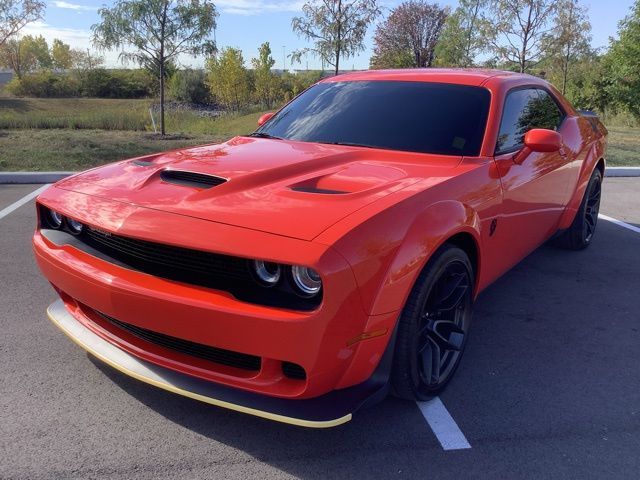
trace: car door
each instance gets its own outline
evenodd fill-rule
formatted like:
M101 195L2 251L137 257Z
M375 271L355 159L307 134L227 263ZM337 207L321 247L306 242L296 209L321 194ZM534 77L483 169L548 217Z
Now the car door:
M571 174L571 159L564 147L555 152L533 152L524 147L524 135L533 128L544 128L561 132L565 113L549 93L541 88L527 87L511 90L506 97L495 152L495 159L503 190L503 203L502 214L497 227L505 241L502 258L505 263L504 268L508 268L541 244L555 232L566 202Z

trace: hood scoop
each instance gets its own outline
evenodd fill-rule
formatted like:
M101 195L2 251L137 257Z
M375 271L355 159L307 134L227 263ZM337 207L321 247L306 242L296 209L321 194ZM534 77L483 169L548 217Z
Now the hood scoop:
M179 185L204 189L211 188L225 183L227 179L218 176L187 171L177 170L164 170L159 174L162 181Z

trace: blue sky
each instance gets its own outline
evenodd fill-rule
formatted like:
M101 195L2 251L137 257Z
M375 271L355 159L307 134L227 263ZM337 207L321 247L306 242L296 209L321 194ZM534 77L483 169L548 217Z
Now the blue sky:
M220 13L216 35L219 47L230 46L241 48L248 66L251 58L257 55L258 46L265 41L270 42L277 68L283 68L283 46L287 54L294 50L305 46L305 42L291 32L291 18L299 13L304 1L296 0L214 0ZM24 34L42 34L49 42L54 38L59 38L77 48L86 48L91 46L90 37L90 27L99 20L97 9L104 5L109 6L111 2L91 0L49 0L47 4L46 14L44 20L30 25L25 29ZM589 0L582 2L588 7L592 25L593 47L607 46L609 36L616 36L618 22L629 12L634 0L622 0L604 1ZM357 57L345 60L341 66L346 69L354 68L358 69L367 68L371 51L373 27L371 28L367 40L367 50ZM105 54L107 66L120 66L115 52ZM202 59L180 58L182 65L202 66ZM402 1L400 0L384 0L384 9L387 11ZM310 56L308 60L308 68L320 68L320 61ZM442 0L437 3L455 8L457 0ZM303 62L295 68L305 68L307 62ZM291 67L287 59L287 68Z

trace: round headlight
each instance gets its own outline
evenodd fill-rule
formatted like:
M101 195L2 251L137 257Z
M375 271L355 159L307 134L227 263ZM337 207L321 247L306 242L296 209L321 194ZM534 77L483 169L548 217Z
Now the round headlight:
M67 224L71 233L76 234L76 235L81 233L83 229L83 224L77 221L70 218L67 218Z
M271 262L266 262L262 260L253 260L253 268L255 275L261 284L265 286L273 286L277 284L280 279L282 270L279 264Z
M317 272L311 268L300 266L293 266L291 270L293 280L299 294L306 296L314 296L319 292L322 286L321 278Z
M60 228L62 224L63 218L61 214L53 210L48 210L47 214L49 223L50 223L51 227L55 228L56 229Z

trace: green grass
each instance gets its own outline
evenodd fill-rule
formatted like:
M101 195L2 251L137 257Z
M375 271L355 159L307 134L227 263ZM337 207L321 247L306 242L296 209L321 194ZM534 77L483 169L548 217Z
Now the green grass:
M135 156L189 146L215 142L224 139L209 135L192 135L178 139L159 139L152 133L125 131L87 130L62 130L58 129L32 130L23 129L0 132L0 171L31 171L82 170L95 166Z
M162 139L153 134L149 112L150 100L74 99L38 99L0 98L0 171L80 170L126 158L183 147L223 141L236 135L247 134L255 130L260 112L241 115L230 114L214 118L202 117L196 112L185 111L169 112L166 117L169 138Z
M609 127L609 139L607 160L608 166L640 166L640 128L636 127Z
M79 170L129 157L193 145L222 141L237 135L251 133L256 127L260 112L241 115L227 115L216 118L201 117L197 112L183 111L167 112L167 131L173 134L181 134L182 138L160 139L149 133L152 129L149 113L150 100L88 99L29 99L0 97L0 170L8 171L27 170L41 171L52 170ZM613 166L640 165L640 127L634 126L611 126L609 138L608 165ZM620 121L611 123L617 125L624 125L629 119L615 117Z
M151 103L149 100L93 99L43 99L21 98L0 98L0 129L91 129L143 131L149 129L151 124L148 110Z

